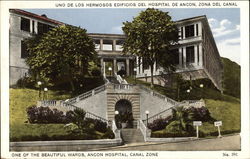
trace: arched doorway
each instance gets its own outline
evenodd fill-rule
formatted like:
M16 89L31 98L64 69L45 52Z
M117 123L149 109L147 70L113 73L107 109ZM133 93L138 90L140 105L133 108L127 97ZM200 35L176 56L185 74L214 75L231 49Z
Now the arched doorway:
M122 100L117 101L115 105L115 111L116 111L119 113L115 115L115 119L117 127L120 128L132 128L133 126L133 121L132 106L131 102L125 99L120 99Z

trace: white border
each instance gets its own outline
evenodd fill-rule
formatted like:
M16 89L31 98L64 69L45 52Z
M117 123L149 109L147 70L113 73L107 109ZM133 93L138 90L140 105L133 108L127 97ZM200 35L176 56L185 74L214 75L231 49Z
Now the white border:
M2 158L11 158L11 154L9 151L9 86L9 30L8 26L9 22L9 8L55 8L55 4L59 1L0 1L1 29L1 152ZM241 41L241 105L241 151L237 151L238 156L234 158L250 158L249 153L250 148L249 127L249 61L249 5L248 1L229 1L232 2L237 2L238 7L231 7L234 8L240 8L241 20L240 18ZM159 158L225 158L233 158L232 156L228 157L223 157L222 155L223 151L159 151ZM96 3L102 1L60 1L60 3ZM118 3L151 3L148 1L121 1ZM193 2L198 3L198 1L165 1L166 3L179 2ZM206 1L209 2L218 2L222 3L228 1ZM110 1L107 3L117 3L117 1ZM230 7L225 7L221 6L221 8L228 8ZM217 7L209 7L209 8L219 8ZM224 151L230 154L230 151ZM25 151L20 154L24 155ZM178 7L181 8L187 8L185 7ZM202 7L195 7L196 8L202 8ZM163 2L162 0L157 2ZM132 8L138 8L137 6ZM203 7L204 8L208 8L208 7Z

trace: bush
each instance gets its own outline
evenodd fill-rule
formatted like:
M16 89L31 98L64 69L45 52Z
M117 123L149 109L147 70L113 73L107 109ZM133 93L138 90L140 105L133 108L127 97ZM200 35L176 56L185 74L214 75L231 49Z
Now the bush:
M117 73L117 75L120 75L122 77L126 75L126 71L124 70L119 70Z
M153 131L161 130L165 128L168 123L169 123L172 118L172 116L169 116L165 118L160 118L155 120L151 123L148 124L148 128L152 130Z
M62 123L66 123L68 122L65 115L64 116L63 112L56 109L51 110L49 107L38 107L34 105L32 106L27 108L26 112L27 112L28 119L29 123Z
M180 122L181 121L174 120L176 121L173 121L167 125L164 131L152 132L151 137L158 137L156 138L165 137L186 137L195 136L195 132L194 129L190 129L190 131L186 131L182 129Z
M100 68L95 67L95 69L94 67L91 71L91 75L94 76L101 76L101 73Z
M184 116L186 119L187 120L192 121L196 120L205 122L208 121L213 120L211 116L210 117L210 113L209 110L205 107L203 106L199 108L191 107L182 111L184 111Z
M100 132L104 133L108 131L107 124L107 123L100 120L95 119L94 124L95 122L94 128L95 130Z
M108 127L106 132L105 133L102 137L104 139L108 138L109 139L114 139L115 137L114 133L113 132L110 127Z
M17 81L16 86L20 88L35 88L36 83L35 79L34 81L31 77L23 77L21 78Z

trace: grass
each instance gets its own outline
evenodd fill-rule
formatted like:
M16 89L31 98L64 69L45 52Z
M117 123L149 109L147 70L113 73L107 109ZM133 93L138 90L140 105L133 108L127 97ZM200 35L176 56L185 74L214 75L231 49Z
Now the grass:
M39 94L38 90L28 89L10 89L10 136L11 140L14 139L18 139L22 137L23 136L39 136L43 135L48 134L48 136L59 135L63 135L67 134L66 130L63 127L65 126L62 124L31 124L27 123L27 117L26 110L29 106L34 105L36 104L37 100L39 100L38 94L39 96ZM48 99L57 99L55 100L71 98L69 94L61 94L61 92L55 91L50 91L49 89L48 94Z
M28 123L27 118L26 109L32 105L36 105L37 100L39 100L39 94L38 90L30 89L10 89L10 141L32 141L39 140L43 141L48 140L64 140L87 139L95 139L108 138L104 135L107 133L103 133L96 131L91 133L86 133L81 136L79 135L73 136L67 132L64 124L32 124ZM71 96L70 94L66 94L61 91L56 91L48 90L48 100L64 100L70 98Z
M240 132L240 126L241 128L240 121L240 99L226 94L222 94L221 92L217 90L213 87L211 85L208 81L200 80L196 80L198 81L193 81L193 87L192 91L188 94L186 92L182 92L181 99L184 100L198 100L202 98L206 100L205 101L206 106L211 114L211 117L218 121L222 121L221 131L222 135L225 134L236 133ZM202 126L199 127L199 130L206 136L204 137L213 136L217 136L218 132L217 127L215 127L213 122L204 122ZM169 97L173 99L178 100L176 97L176 90L173 88L168 87L163 87L159 85L154 85L154 90ZM141 84L150 87L150 83L145 82L143 81L137 80L137 84ZM166 133L165 128L164 130L161 130L157 131L151 133L153 134L162 134ZM130 83L135 83L135 80L131 77L129 77L125 79ZM199 88L199 83L202 83L200 82L206 83L205 87L203 88Z

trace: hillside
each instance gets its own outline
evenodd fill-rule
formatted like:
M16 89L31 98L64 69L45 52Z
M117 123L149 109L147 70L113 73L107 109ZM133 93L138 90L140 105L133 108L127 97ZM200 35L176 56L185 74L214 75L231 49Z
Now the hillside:
M241 73L240 74L241 69L240 65L226 58L221 57L221 58L223 65L224 69L223 78L223 83L224 93L238 98L240 97L240 93L241 79L240 77Z

